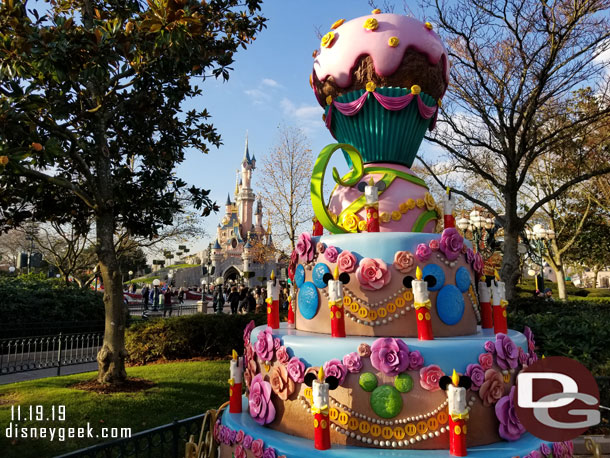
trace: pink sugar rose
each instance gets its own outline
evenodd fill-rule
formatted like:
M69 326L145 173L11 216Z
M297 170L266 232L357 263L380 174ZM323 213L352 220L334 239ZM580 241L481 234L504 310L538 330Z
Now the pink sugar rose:
M451 227L446 229L442 232L440 242L440 250L445 256L449 261L453 261L457 259L461 252L462 248L464 245L464 239L459 233L456 228Z
M274 350L278 351L277 350L281 347L281 340L278 338L274 338L274 343L273 341L274 346Z
M322 242L318 242L316 245L316 249L318 253L324 253L326 249L326 245Z
M493 362L493 355L490 353L481 353L479 356L479 363L484 370L486 370L491 369Z
M249 435L245 435L243 443L245 449L250 449L253 441L253 438Z
M354 271L358 263L355 256L351 252L347 250L343 250L337 257L337 263L341 272L350 273Z
M274 340L271 327L267 327L264 331L259 332L255 346L256 353L262 361L271 361L273 358L275 349L274 344Z
M435 251L439 250L440 246L439 241L435 239L433 239L429 241L429 246L431 250Z
M338 255L338 251L335 246L330 246L326 248L324 255L327 261L331 263L335 263L337 261Z
M349 372L356 373L361 371L363 366L362 361L360 356L357 352L353 352L348 354L343 357L343 363Z
M251 450L255 458L261 458L263 457L264 449L264 443L262 439L253 440L251 447Z
M296 245L296 250L298 254L301 259L305 259L307 262L311 262L313 259L315 250L312 242L311 235L305 232L300 235Z
M284 346L280 346L276 353L276 357L279 362L283 364L285 364L289 361L290 357L288 353L287 348Z
M276 458L276 453L274 448L270 447L269 447L265 449L263 454L263 458Z
M374 291L380 289L389 283L391 279L391 274L387 267L386 263L382 260L378 258L373 259L371 258L363 258L360 262L357 270L356 275L360 283L361 288Z
M484 262L482 256L478 252L474 254L473 269L478 275L482 275L483 274L484 266Z
M473 265L472 264L474 261L474 252L472 249L468 248L466 252L466 260L469 265Z
M347 368L337 359L332 359L324 363L323 367L324 373L326 377L333 376L339 380L339 385L342 385L344 381L347 374Z
M276 414L276 410L271 400L272 387L270 383L264 380L261 374L257 374L252 380L249 392L249 413L256 422L261 425L267 424L273 421Z
M435 391L440 390L439 383L440 378L444 375L443 371L441 369L438 365L429 365L420 369L420 385L425 389L429 391Z
M397 251L395 254L393 265L398 271L405 274L413 270L415 266L415 261L412 253L408 251Z
M288 268L288 274L290 279L294 281L294 277L299 258L299 256L298 251L294 250L291 254L290 260Z
M242 445L237 445L234 452L235 458L246 458L247 456L246 452Z
M236 436L235 441L240 444L242 443L245 435L244 431L240 429L237 433Z
M297 383L300 383L304 381L305 369L305 364L298 358L294 355L289 361L286 366L288 374L293 381Z
M369 345L365 343L361 343L358 347L358 354L362 357L369 357L371 354L371 349Z
M500 423L499 432L500 437L508 441L517 441L525 433L525 429L516 415L514 399L515 395L515 386L513 386L508 395L501 398L497 403L495 407L496 416Z
M432 253L431 254L431 249L426 245L427 244L421 243L417 246L416 250L415 255L418 261L422 262L427 261L430 257Z

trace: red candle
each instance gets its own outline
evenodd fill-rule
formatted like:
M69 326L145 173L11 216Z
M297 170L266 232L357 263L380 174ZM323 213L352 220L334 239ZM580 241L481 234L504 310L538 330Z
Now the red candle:
M237 352L233 349L232 355L232 359L230 363L230 374L231 378L229 379L230 391L230 396L229 413L242 413L242 381L243 367L242 369L243 358L239 358Z
M312 386L313 405L311 410L314 414L314 445L317 450L326 450L330 448L330 436L329 403L329 384L324 381L324 374L323 369L321 366L318 375L318 379L313 381Z
M451 192L448 186L446 190L446 194L444 197L444 229L451 228L455 228L455 218L453 214L454 208L454 201L452 197Z
M451 379L451 383L447 387L450 436L450 455L461 457L467 456L466 441L466 437L467 429L466 422L469 416L466 404L466 389L459 385L459 377L454 369Z
M270 277L271 278L267 283L267 322L268 326L274 329L279 329L279 284L276 280L275 274L273 270Z
M379 193L379 188L375 184L373 178L371 177L370 181L365 187L364 193L366 202L365 206L366 214L367 232L380 232L379 223L379 203L378 199Z
M505 299L505 283L501 281L497 271L495 271L495 279L492 283L491 290L492 288L492 304L493 312L494 332L507 334L507 312L506 308L508 303Z
M427 285L422 279L422 272L419 266L417 266L416 273L416 280L412 280L412 284L414 299L414 307L416 315L418 334L418 340L434 340L431 324L431 302L429 299Z
M482 329L489 329L493 328L492 308L491 303L491 296L490 289L487 285L485 281L485 276L483 275L480 279L478 286L479 300L481 311L481 321Z
M319 236L323 235L323 227L322 225L316 217L314 215L313 220L313 231L312 229L313 236Z
M338 280L338 266L335 266L334 275L334 279L328 281L328 290L331 325L331 333L332 337L346 337L345 328L345 320L343 306L343 299L342 282Z

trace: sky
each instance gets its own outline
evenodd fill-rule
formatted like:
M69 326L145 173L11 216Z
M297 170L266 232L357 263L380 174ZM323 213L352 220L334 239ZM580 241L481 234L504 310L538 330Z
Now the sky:
M371 8L366 0L268 0L263 3L262 14L268 18L267 28L261 32L251 46L237 53L229 81L209 79L199 86L204 90L202 96L184 106L188 107L207 108L211 115L211 121L222 137L223 145L217 150L214 146L207 155L194 151L187 152L186 159L177 169L177 175L189 183L211 191L211 198L221 206L219 214L205 218L203 224L209 236L197 241L192 241L191 252L203 249L215 237L217 225L224 213L224 205L229 191L233 197L236 173L244 153L245 137L248 132L250 155L254 154L258 160L269 154L277 139L278 126L282 124L300 127L308 137L315 158L324 146L335 142L321 120L323 111L318 104L309 85L309 76L313 67L313 51L319 48L318 30L324 35L336 20L343 18L347 20L370 14ZM260 179L260 170L253 172L254 192Z

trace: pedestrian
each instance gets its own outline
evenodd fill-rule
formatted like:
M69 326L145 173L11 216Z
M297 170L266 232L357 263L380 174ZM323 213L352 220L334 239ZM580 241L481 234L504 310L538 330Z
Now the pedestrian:
M222 313L225 301L223 292L222 285L217 285L219 286L215 289L213 303L214 308L214 312L217 313L221 314Z
M256 308L256 300L251 289L248 291L247 300L247 309L246 311L250 313L254 313Z
M259 288L257 291L255 313L265 313L266 311L264 292Z
M240 313L245 313L248 307L248 302L249 288L244 286L241 291L240 296L239 305L239 309Z
M554 302L554 300L552 296L552 292L551 288L546 288L544 291L544 300L548 302Z
M173 292L171 287L168 287L163 296L164 296L163 313L163 317L165 317L167 312L169 311L169 317L171 317L172 313L172 298Z
M282 299L281 297L282 310L288 310L289 303L288 300L289 293L287 288L284 288L282 291Z
M179 291L178 296L179 304L181 304L181 306L184 302L185 292L185 288L183 287L181 287Z
M144 310L148 310L149 299L149 295L150 291L149 286L146 284L145 284L142 289L141 294L142 294Z
M152 309L153 311L157 311L159 307L161 294L158 285L154 285L154 288L151 290L150 295L150 301L152 305Z
M230 304L231 311L232 315L237 313L238 306L240 299L240 295L237 291L237 287L235 286L233 287L232 287L231 291L228 297L228 301Z

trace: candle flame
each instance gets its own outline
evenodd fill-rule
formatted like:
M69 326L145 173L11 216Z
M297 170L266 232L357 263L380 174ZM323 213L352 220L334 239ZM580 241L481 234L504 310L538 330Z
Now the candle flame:
M334 280L338 280L339 274L339 270L338 265L336 265L334 271L333 276Z
M370 177L369 182L368 180L368 184L369 186L373 186L375 185L373 177Z
M480 279L480 281L485 282L486 280L486 279L485 275L482 275Z
M497 269L494 269L494 273L495 279L496 281L500 281L501 280L498 272Z
M416 277L418 281L421 281L422 279L422 271L419 266L417 266L416 271Z
M451 378L452 380L452 384L457 387L459 384L459 376L455 370L456 369L453 369L453 373Z
M450 193L450 188L448 185L446 188L446 193L449 197Z
M318 380L319 382L323 382L324 380L324 371L322 365L319 369L318 374Z
M238 360L238 354L234 348L232 351L232 359L234 360Z
M275 274L273 269L270 276L270 278L272 281L275 280Z

